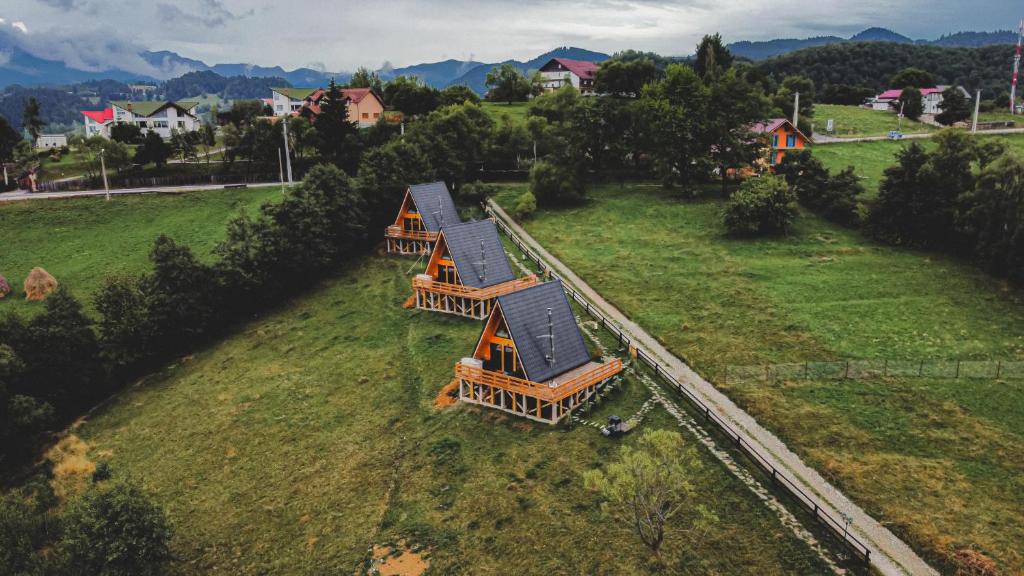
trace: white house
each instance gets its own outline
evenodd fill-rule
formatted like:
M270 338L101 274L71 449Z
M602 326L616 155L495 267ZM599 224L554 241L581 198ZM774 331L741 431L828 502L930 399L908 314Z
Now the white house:
M552 91L556 90L567 84L571 85L583 94L594 94L594 82L598 65L594 62L574 60L563 58L553 58L540 68L539 72L544 79L543 85L545 90Z
M935 87L920 89L923 103L923 113L932 115L940 113L942 110L943 92L951 86L940 85ZM874 110L883 111L891 110L898 107L897 103L902 92L902 89L890 89L869 100L866 104ZM958 86L957 88L965 97L969 98L972 96L962 87Z
M35 147L38 150L58 149L68 145L67 136L63 134L40 134L36 140Z
M145 136L150 131L155 132L165 139L169 139L173 130L192 132L200 128L201 122L197 115L198 102L192 101L181 101L177 102L163 101L112 101L111 106L113 113L113 123L127 122L137 125Z
M85 128L85 137L100 136L110 138L110 128L113 118L113 110L110 108L100 111L80 111L84 118Z
M274 116L279 117L294 113L298 113L304 106L308 97L318 90L317 88L272 88L272 104Z

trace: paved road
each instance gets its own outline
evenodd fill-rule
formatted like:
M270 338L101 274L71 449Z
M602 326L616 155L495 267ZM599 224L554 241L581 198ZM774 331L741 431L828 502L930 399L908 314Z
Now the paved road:
M853 517L851 531L872 549L871 562L878 571L886 576L923 575L939 575L936 571L920 558L912 549L830 484L815 470L806 464L779 439L683 362L671 353L654 338L603 298L564 264L549 253L516 223L494 201L489 201L490 206L498 216L554 270L568 283L584 296L604 314L618 324L621 330L638 343L679 381L704 402L713 408L736 429L745 433L747 441L769 460L776 469L786 470L791 479L806 493L815 495L826 512L839 519L843 513Z
M149 187L125 189L113 189L109 192L112 196L163 193L180 193L206 191L240 187L247 187L252 188L259 187L280 186L281 182L265 182L267 183L231 184L222 184L179 186ZM22 190L4 193L0 193L0 202L6 202L27 200L60 199L103 196L107 193L103 189L95 190L60 192L44 192L30 193Z
M858 142L866 142L890 140L888 136L876 136L849 138L841 138L824 135L816 134L812 139L813 143L821 145L832 144ZM1024 134L1024 128L1004 128L1002 129L984 130L974 133L977 135ZM938 132L927 132L923 133L904 134L901 140L916 139L927 139L932 137Z

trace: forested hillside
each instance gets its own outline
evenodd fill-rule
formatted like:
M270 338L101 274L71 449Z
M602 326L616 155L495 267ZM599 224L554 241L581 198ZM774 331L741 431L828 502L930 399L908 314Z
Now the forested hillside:
M1008 91L1015 47L1010 45L986 46L977 48L949 47L873 42L857 42L809 48L767 60L757 64L763 71L777 78L793 75L803 75L813 80L820 94L830 85L843 84L851 86L865 86L878 91L889 88L888 81L896 73L905 68L914 67L930 72L943 84L959 84L970 90L981 88L986 98Z

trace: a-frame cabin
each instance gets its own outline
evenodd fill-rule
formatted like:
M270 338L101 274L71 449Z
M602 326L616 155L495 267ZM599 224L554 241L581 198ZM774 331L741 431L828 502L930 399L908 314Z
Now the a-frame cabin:
M408 187L394 224L387 227L385 231L388 252L400 254L429 254L441 228L446 225L458 224L460 220L449 190L443 181L433 183L412 185Z
M592 360L560 280L538 285L498 297L471 358L465 358L454 367L460 400L501 410L540 422L555 424L596 393L603 384L623 370L621 359L616 358L602 364Z
M534 274L517 280L500 240L496 225L491 219L443 226L435 243L424 274L416 275L412 284L414 294L408 306L425 310L449 313L482 320L488 317L496 297L535 285L538 280Z

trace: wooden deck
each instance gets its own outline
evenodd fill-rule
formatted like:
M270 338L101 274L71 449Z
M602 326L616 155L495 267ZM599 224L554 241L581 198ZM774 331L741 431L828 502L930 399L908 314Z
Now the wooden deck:
M392 253L410 255L428 254L432 249L438 237L438 233L426 231L414 231L406 230L397 225L390 225L385 230L385 237L387 244L387 252Z
M445 283L419 277L413 278L412 285L414 293L414 306L420 309L454 314L477 319L484 319L489 315L495 299L499 296L537 285L537 275L533 275L484 288L472 288L459 284Z

